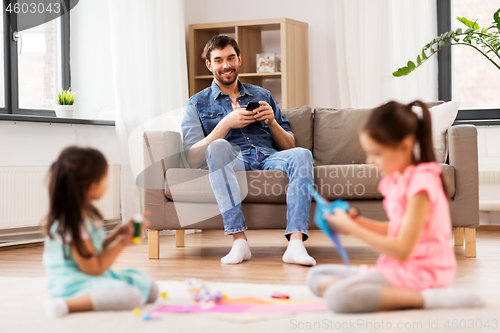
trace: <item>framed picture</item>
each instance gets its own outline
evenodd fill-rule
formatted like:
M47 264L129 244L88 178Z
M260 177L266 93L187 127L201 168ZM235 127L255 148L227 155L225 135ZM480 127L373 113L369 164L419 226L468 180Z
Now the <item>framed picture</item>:
M256 72L259 73L267 73L278 72L280 69L280 60L278 55L274 53L261 53L256 55Z

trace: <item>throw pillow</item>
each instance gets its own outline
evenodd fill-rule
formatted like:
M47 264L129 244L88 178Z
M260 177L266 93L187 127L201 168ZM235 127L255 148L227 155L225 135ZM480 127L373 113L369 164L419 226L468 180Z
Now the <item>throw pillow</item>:
M430 108L429 110L431 114L432 126L433 146L434 146L436 161L439 163L445 163L448 154L447 133L448 128L453 124L457 115L460 102L460 100L453 100L455 101L446 102ZM417 115L421 116L421 109L416 108Z

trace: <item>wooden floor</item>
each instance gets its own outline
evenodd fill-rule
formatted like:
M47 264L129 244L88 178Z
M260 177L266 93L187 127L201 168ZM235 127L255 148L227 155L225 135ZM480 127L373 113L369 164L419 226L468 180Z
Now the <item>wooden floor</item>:
M286 284L303 284L309 268L296 265L284 264L281 259L287 244L282 230L268 230L246 231L252 251L252 258L240 265L222 265L219 259L229 251L232 241L230 236L224 236L222 230L206 230L200 233L186 235L186 248L176 248L174 236L160 236L160 259L148 260L147 240L143 240L141 244L129 247L120 255L112 268L117 270L132 267L145 271L157 280L182 280L192 277L196 277L211 281ZM481 289L485 286L497 285L497 281L500 274L500 231L481 230L477 231L477 258L464 258L464 247L455 247L458 266L455 285L465 285ZM0 276L32 277L45 276L42 264L43 245L0 251ZM310 239L305 243L309 253L316 259L318 264L341 263L340 259L330 242L321 232L316 230L310 232ZM342 241L346 248L353 265L366 264L374 264L378 255L352 236L342 236Z

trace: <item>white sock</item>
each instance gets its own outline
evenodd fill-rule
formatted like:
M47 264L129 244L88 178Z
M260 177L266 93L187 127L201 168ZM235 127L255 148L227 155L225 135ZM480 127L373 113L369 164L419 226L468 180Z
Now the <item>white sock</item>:
M62 317L69 313L69 309L67 304L63 298L57 298L53 299L50 299L46 301L44 305L47 317L52 318L57 318Z
M480 307L484 306L484 302L481 297L467 290L459 290L451 288L438 288L432 289L423 290L421 294L424 300L424 308L430 309L441 308L465 308Z
M305 265L308 266L312 266L316 265L315 259L308 255L307 251L304 246L302 241L298 239L294 239L289 241L288 247L283 256L283 260L285 263Z
M221 263L226 264L238 264L245 260L251 259L251 252L247 240L243 239L236 239L233 243L231 250L228 254L221 259Z

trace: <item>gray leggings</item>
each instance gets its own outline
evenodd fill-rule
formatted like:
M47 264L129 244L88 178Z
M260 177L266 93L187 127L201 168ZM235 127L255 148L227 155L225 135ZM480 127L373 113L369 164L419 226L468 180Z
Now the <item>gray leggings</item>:
M307 284L313 293L319 296L318 288L318 284L322 277L335 275L343 279L330 285L326 290L323 295L329 308L333 311L339 313L349 313L374 312L379 308L381 296L381 285L391 286L386 278L380 273L376 272L361 275L359 267L339 265L321 265L312 268L308 271L307 278Z
M138 288L131 286L125 286L125 287L113 289L104 289L92 291L90 295L91 300L94 310L99 311L126 310L130 310L142 306L142 295ZM159 289L156 283L153 281L147 303L151 303L155 302L159 294Z

